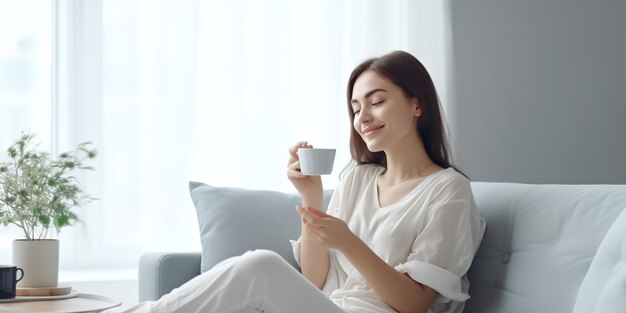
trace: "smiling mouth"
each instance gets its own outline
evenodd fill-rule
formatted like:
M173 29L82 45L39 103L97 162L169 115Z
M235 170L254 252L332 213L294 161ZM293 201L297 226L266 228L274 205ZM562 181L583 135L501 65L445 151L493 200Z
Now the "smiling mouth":
M383 128L384 126L385 125L378 127L370 129L369 129L365 132L363 133L364 137L366 135L374 134L373 133Z

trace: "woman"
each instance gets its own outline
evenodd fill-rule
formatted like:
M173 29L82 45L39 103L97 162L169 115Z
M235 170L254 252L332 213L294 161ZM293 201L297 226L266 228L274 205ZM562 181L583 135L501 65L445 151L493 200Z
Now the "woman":
M294 243L294 251L304 276L348 312L428 312L461 312L469 287L465 275L482 238L485 225L475 205L468 180L450 164L444 129L434 84L426 70L418 60L406 52L397 51L387 55L363 62L353 71L348 84L348 108L353 126L351 133L351 156L358 165L346 170L329 206L328 214L319 211L322 201L322 185L319 177L300 175L296 151L299 147L312 147L303 141L290 149L289 177L302 196L303 204L298 210L302 216L302 234L298 243Z
M289 149L288 177L302 196L302 205L296 208L302 217L302 232L299 240L292 242L295 257L302 269L301 274L274 252L259 250L225 260L209 271L193 279L157 301L140 304L123 312L236 312L299 313L461 312L468 295L467 271L482 238L485 225L475 205L468 179L455 169L450 162L436 91L428 73L418 60L406 52L396 51L378 58L367 60L355 68L348 82L348 108L353 126L351 134L351 152L354 163L343 172L341 181L331 199L327 213L322 212L323 187L319 176L301 175L297 149L312 146L303 141Z

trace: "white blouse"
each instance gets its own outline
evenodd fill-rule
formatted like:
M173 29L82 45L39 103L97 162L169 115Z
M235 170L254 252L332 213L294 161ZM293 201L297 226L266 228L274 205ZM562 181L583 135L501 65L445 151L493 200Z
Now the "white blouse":
M486 223L480 216L473 198L469 180L452 168L441 170L425 178L421 183L395 203L385 207L380 207L378 198L377 179L384 170L381 166L368 164L355 166L345 172L329 203L328 213L345 221L351 230L375 252L382 260L402 273L406 273L414 280L435 289L438 294L428 312L437 313L461 313L468 297L469 284L466 274L482 239ZM396 312L379 297L343 254L333 249L329 249L330 267L326 282L322 290L328 297L347 312L369 313ZM296 261L300 264L300 240L291 242Z

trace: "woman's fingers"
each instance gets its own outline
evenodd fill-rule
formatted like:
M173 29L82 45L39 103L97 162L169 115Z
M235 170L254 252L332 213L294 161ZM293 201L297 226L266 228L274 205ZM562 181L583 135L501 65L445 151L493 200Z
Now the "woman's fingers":
M290 156L288 162L288 169L287 174L288 178L302 178L307 177L300 172L300 167L299 158L297 154L297 149L305 147L313 147L306 141L301 141L297 143L293 147L289 148L289 152Z
M296 160L298 159L297 153L297 149L299 148L300 143L299 143L294 146L289 148L289 155L290 153L289 163L291 163Z
M326 220L325 218L316 217L316 216L312 214L306 209L299 205L296 205L296 210L301 214L301 218L303 222L306 233L316 242L321 245L324 245L328 240L325 228Z
M299 213L308 223L309 224L314 224L316 223L318 218L314 216L302 207L303 206L298 205L297 207L296 205L296 209Z
M302 174L300 168L300 164L298 160L293 161L292 163L291 159L289 165L288 163L288 167L287 176L290 178L299 178L306 177L306 176Z
M318 245L325 246L329 239L328 236L324 230L324 229L315 227L310 225L311 224L306 224L305 226L305 230L309 237L313 239Z
M312 216L307 212L304 209L301 205L297 205L296 208L297 212L308 222L310 223L311 221Z
M288 164L288 169L291 170L298 170L299 172L300 168L300 164L298 160L295 161Z
M301 173L300 165L299 161L296 161L289 164L288 163L288 167L287 176L290 178L298 178L307 177Z
M307 222L310 227L319 228L325 228L328 222L326 219L326 214L318 210L308 207L310 208L306 208L306 209L299 205L296 208L300 214ZM319 213L324 214L319 216Z
M287 173L288 178L300 178L307 177L307 176L302 174L300 170L299 169L297 170L288 170Z
M295 155L296 155L298 149L304 147L306 147L308 143L307 141L301 141L297 143L294 146L289 149L290 154Z
M301 141L297 143L293 147L289 148L290 157L289 159L289 163L291 163L297 160L298 160L297 150L300 148L307 147L307 145L310 146L307 141Z
M326 217L330 216L328 215L322 211L311 207L307 207L309 208L306 208L306 211L313 215L317 217Z

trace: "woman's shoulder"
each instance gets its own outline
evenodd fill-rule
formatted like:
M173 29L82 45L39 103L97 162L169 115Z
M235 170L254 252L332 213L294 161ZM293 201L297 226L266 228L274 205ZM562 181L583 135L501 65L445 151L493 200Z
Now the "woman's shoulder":
M442 177L444 181L453 182L461 184L469 184L470 180L465 176L458 171L453 167L450 167L443 169L440 171L442 175Z
M439 171L437 176L435 180L433 180L432 185L433 188L442 193L456 193L460 192L467 193L467 192L471 193L471 187L470 180L465 176L459 172L453 167L449 167Z

